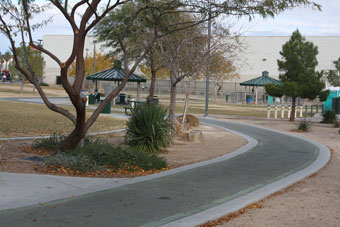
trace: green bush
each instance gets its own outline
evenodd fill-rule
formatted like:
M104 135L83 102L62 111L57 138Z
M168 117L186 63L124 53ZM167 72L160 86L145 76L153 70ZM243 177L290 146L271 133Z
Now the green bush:
M157 105L140 105L131 110L132 114L130 118L127 123L127 128L126 139L128 144L140 151L152 153L155 153L160 151L168 145L171 127L169 121L167 117L167 109Z
M304 131L306 132L310 130L311 126L311 122L306 120L305 118L304 120L300 121L298 126L298 130Z
M98 139L94 141L88 141L83 147L79 147L66 153L58 153L47 158L45 165L61 165L69 168L73 170L78 170L81 172L91 172L108 168L117 169L125 169L131 171L135 170L136 167L145 170L158 170L167 167L166 161L156 155L143 152L131 148L125 149L119 146L114 146Z
M58 151L61 143L62 143L65 138L65 136L61 135L53 134L53 135L48 138L47 138L36 140L32 143L31 147L34 149L44 149L54 151Z
M40 82L39 85L42 86L49 86L49 84L42 82Z
M54 134L53 135L47 138L39 139L34 141L31 146L34 149L44 149L57 152L60 151L60 146L65 139L66 137L66 135ZM84 143L87 144L93 143L93 141L91 141L90 137L86 136L85 137Z
M103 170L103 168L99 166L96 162L89 157L88 156L78 155L73 156L68 153L58 153L54 155L48 157L43 165L47 166L51 165L62 166L66 168L69 168L73 170L78 170L81 172L91 172Z
M328 123L332 124L335 123L336 119L336 112L335 112L331 110L326 110L323 114L323 119L322 123Z

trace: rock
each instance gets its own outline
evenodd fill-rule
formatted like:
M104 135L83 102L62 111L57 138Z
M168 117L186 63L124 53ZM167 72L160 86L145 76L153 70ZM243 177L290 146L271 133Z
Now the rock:
M173 127L174 131L174 135L180 137L184 136L182 135L184 131L184 128L182 124L177 120L175 120L174 123Z
M196 127L199 125L199 121L197 117L193 115L188 114L186 115L185 124L188 124L189 126ZM180 116L178 116L177 119L180 123L181 121L182 123L183 115Z
M203 134L201 130L193 130L190 132L188 132L187 137L188 141L199 141L203 139Z

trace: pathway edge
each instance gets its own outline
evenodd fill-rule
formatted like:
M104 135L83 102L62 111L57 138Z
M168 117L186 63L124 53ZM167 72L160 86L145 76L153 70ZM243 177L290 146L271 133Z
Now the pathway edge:
M43 196L38 199L30 199L23 201L15 202L8 204L2 204L0 211L4 211L10 209L22 208L24 207L33 206L39 203L45 203L63 199L73 198L75 196L80 196L95 192L117 188L123 186L140 182L159 178L179 173L188 170L227 160L244 153L248 151L257 145L258 141L251 137L229 129L214 125L211 126L222 129L240 136L247 140L248 142L247 144L232 152L219 157L213 159L195 163L188 165L165 171L149 175L128 179L121 180L117 182L117 178L112 178L112 182L108 182L76 190L69 191L47 196ZM51 175L42 174L41 177L50 177ZM84 177L71 177L75 180L78 178L84 179ZM89 180L95 181L96 178L90 178ZM98 180L102 180L102 178L97 178Z
M331 155L330 150L325 146L319 143L314 141L307 138L284 132L282 132L260 126L250 125L254 127L271 131L281 134L292 136L297 138L308 142L314 145L319 148L319 154L315 161L305 168L290 175L277 181L271 183L265 186L240 197L236 198L225 203L217 206L184 218L162 225L164 227L182 227L195 226L203 224L209 221L215 220L228 214L234 212L260 200L297 182L317 172L325 166L329 162ZM222 119L218 119L209 117L206 119L218 120ZM236 122L236 124L247 125L247 124ZM231 121L223 119L224 121L231 122Z

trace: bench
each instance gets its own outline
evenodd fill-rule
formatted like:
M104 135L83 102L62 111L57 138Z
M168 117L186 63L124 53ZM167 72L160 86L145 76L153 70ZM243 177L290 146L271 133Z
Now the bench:
M124 107L125 111L125 114L129 116L131 115L131 111L134 107L138 105L143 105L147 103L144 101L131 101L129 102L130 106L126 106Z
M134 108L130 106L126 106L125 108L124 106L125 112L125 114L129 116L131 115L131 110ZM128 112L129 109L130 112Z

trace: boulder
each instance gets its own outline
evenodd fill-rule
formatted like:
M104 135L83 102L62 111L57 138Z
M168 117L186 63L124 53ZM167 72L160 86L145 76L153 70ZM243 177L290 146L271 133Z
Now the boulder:
M199 125L199 121L197 117L193 115L189 114L186 115L185 124L188 124L189 126L196 127ZM180 116L178 116L177 119L179 122L182 122L183 118L183 115Z
M190 141L201 141L203 138L203 134L201 130L193 130L189 132L188 132L187 136L187 140Z

